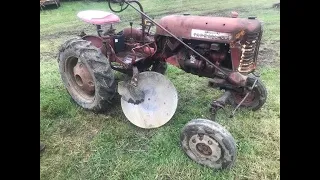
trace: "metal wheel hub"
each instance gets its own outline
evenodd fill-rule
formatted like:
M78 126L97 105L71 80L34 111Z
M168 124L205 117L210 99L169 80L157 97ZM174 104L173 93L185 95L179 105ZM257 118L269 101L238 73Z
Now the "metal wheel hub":
M93 79L85 65L82 63L78 62L75 67L74 65L73 71L73 75L75 79L75 81L79 88L87 94L89 95L93 95L95 90L94 82Z
M248 106L255 101L256 93L255 89L253 89L249 94L245 100L243 101L242 105ZM239 104L242 100L245 97L246 93L241 94L239 93L233 92L233 96L236 103Z
M209 159L209 160L216 161L220 159L221 155L221 149L218 142L209 136L202 134L196 134L191 137L189 141L189 146L191 150L198 158Z

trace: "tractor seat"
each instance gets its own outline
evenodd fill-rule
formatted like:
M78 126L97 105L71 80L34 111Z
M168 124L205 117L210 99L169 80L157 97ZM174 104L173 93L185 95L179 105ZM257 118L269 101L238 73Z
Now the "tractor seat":
M111 24L120 22L120 18L116 15L112 13L96 10L88 10L84 11L80 11L77 15L80 19L88 23L95 24L93 25L98 25Z

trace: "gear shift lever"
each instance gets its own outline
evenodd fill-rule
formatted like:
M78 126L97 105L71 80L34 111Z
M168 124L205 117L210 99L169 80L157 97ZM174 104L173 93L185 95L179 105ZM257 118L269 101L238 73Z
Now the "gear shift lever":
M130 42L133 42L134 41L132 32L132 28L133 22L130 22L131 32Z

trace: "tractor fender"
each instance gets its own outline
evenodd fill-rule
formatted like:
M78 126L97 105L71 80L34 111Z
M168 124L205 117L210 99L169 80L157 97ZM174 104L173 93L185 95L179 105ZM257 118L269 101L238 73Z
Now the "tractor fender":
M99 49L100 49L101 52L106 56L107 56L107 50L104 44L103 43L103 39L101 37L93 35L86 35L82 37L83 40L90 41L92 45L93 45Z

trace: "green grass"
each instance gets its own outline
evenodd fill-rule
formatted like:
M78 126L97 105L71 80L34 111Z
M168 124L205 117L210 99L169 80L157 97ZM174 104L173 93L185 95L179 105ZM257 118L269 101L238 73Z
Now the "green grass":
M176 113L167 124L157 129L147 130L136 127L127 120L122 112L119 104L115 104L111 112L104 114L97 114L82 109L70 101L70 97L64 88L58 70L57 57L58 47L65 40L77 34L83 29L89 32L95 33L95 28L80 21L75 14L81 10L96 9L109 11L106 2L62 2L62 6L58 9L40 11L40 138L47 146L45 152L40 155L40 179L108 179L112 180L123 179L133 180L152 179L250 179L280 179L280 70L279 66L280 58L280 11L271 8L272 4L278 1L260 0L227 0L223 1L191 0L140 0L146 12L158 19L166 14L188 12L193 14L220 15L227 15L233 10L238 11L240 17L255 15L264 22L264 31L261 57L265 58L259 66L261 77L267 88L269 95L266 103L260 111L253 112L245 110L240 110L233 119L228 118L221 110L218 115L218 122L229 130L236 140L238 151L238 156L235 167L229 171L215 171L197 164L186 156L179 146L179 137L181 128L189 121L194 118L211 118L208 110L209 104L214 98L218 98L222 93L217 90L208 88L206 79L185 73L179 69L169 66L167 75L176 87L179 94L179 102ZM137 26L139 15L132 10L128 10L118 14L123 21L117 26L118 30L129 25L128 21L133 20ZM228 106L227 111L233 110Z

